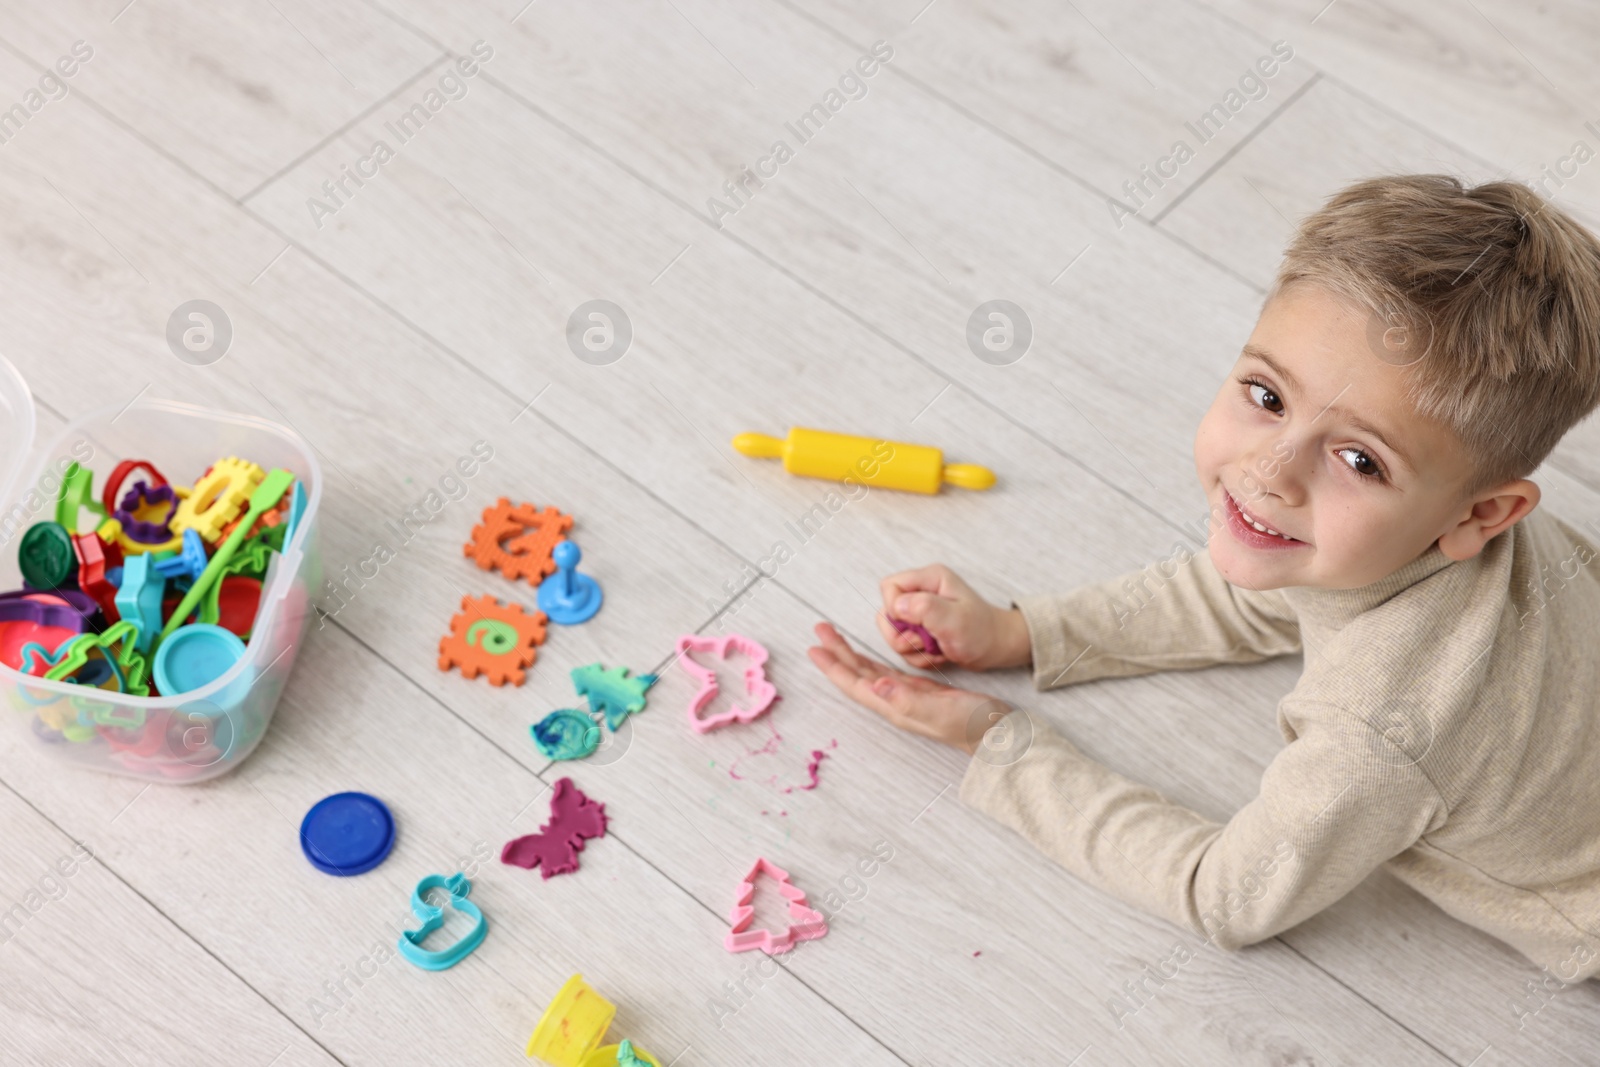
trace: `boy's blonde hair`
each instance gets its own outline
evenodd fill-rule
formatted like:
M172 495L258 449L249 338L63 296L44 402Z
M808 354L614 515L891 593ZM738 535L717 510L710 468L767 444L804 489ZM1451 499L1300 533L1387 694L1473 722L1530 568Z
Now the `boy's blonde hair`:
M1369 179L1345 188L1302 222L1282 261L1271 295L1299 282L1318 284L1366 306L1374 312L1368 339L1376 357L1407 368L1411 398L1418 412L1451 428L1468 448L1478 469L1468 494L1531 474L1566 432L1600 403L1600 243L1584 228L1521 183L1502 181L1469 187L1445 175L1408 175Z

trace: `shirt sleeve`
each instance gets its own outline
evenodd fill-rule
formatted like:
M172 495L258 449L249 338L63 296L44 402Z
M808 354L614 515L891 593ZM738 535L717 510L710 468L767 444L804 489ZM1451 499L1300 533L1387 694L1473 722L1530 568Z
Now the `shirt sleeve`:
M1130 676L1164 670L1191 669L1222 663L1246 663L1300 650L1300 630L1292 608L1281 592L1242 589L1227 582L1214 568L1207 552L1188 557L1176 556L1104 583L1083 587L1066 595L1028 597L1016 601L1029 630L1036 688L1043 689L1101 678Z
M1013 711L986 734L961 783L961 800L1015 830L1078 878L1134 906L1192 930L1230 950L1271 937L1331 905L1384 862L1408 848L1446 818L1442 797L1407 755L1360 719L1320 709L1265 770L1259 795L1224 824L1169 801L1154 790L1096 763L1026 709Z

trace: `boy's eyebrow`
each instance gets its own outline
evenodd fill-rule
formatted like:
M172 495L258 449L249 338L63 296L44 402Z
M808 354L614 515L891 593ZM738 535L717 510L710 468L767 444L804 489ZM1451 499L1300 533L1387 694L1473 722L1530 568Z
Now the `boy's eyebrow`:
M1409 472L1415 473L1414 467L1404 452L1396 446L1375 426L1346 409L1330 403L1321 413L1331 412L1358 430L1375 438L1391 452ZM1295 375L1263 348L1252 344L1245 344L1243 353L1264 363L1281 378L1291 391L1302 394L1305 390Z

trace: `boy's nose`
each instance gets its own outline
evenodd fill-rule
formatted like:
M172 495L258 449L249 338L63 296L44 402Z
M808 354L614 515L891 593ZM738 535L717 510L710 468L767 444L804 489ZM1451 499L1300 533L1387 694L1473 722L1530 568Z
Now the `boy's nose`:
M1287 506L1296 506L1303 503L1306 489L1304 478L1307 472L1302 464L1295 462L1301 453L1295 443L1286 439L1278 439L1267 443L1262 447L1243 457L1241 474L1246 479L1243 486L1278 498Z

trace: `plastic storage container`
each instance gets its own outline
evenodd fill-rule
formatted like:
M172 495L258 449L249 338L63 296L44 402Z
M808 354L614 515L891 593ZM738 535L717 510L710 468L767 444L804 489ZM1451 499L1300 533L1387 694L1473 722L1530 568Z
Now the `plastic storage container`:
M24 588L16 557L18 541L32 523L54 518L60 473L72 459L95 472L94 495L100 497L104 479L122 459L147 459L179 482L193 478L221 456L240 456L268 469L284 467L305 485L306 507L289 543L271 561L245 655L229 671L202 688L180 694L142 697L33 677L0 663L0 712L56 758L95 769L156 782L200 782L228 772L249 755L265 733L306 632L311 613L311 593L322 581L317 536L322 474L310 446L292 430L250 415L219 413L184 403L140 398L125 408L105 408L72 421L53 437L32 447L36 418L29 389L14 367L0 356L0 575L0 591ZM64 721L93 726L91 737L70 742L50 724Z

